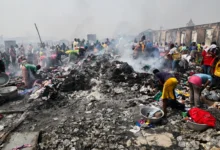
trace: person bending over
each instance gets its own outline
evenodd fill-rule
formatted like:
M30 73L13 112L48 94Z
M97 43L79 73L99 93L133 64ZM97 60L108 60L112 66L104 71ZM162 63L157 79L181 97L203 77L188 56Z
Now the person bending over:
M40 65L34 66L36 65L28 64L24 64L21 69L22 69L22 75L25 86L25 87L30 88L31 88L33 83L35 79L35 77L37 70L38 70L42 67Z
M174 91L178 83L178 80L172 74L165 72L161 72L157 69L156 68L153 72L157 79L158 79L159 83L163 85L162 97L161 97L163 105L162 103L162 105L165 117L167 113L167 107L171 107L173 109L178 109L182 111L185 111L185 105L180 103L176 100L175 91Z
M189 81L190 95L190 102L192 106L201 107L200 99L201 93L209 84L211 86L212 84L212 76L205 74L199 73L201 74L195 74L189 78L188 83ZM212 87L208 88L208 90L211 90L209 89Z

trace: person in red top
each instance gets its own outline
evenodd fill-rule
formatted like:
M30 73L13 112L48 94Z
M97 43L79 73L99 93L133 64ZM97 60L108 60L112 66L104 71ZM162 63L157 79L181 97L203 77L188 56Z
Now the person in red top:
M212 62L216 55L218 51L217 44L216 42L212 42L210 47L207 48L203 50L202 55L203 58L202 63L203 73L207 74L211 74L211 70Z
M211 63L213 59L212 53L208 50L210 49L205 49L204 51L203 49L202 55L203 59L201 63L203 71L203 73L208 74L210 74L211 64Z

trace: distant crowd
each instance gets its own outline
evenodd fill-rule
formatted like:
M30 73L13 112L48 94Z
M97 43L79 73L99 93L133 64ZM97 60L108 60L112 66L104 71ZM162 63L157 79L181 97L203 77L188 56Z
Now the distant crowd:
M182 69L183 66L187 71L187 67L190 63L194 63L198 65L201 65L202 69L202 72L206 74L212 74L217 62L218 62L219 58L220 50L216 42L212 42L211 45L205 45L205 43L199 43L193 42L189 45L187 46L186 44L182 43L183 44L174 43L170 42L170 43L165 42L164 47L162 43L160 44L151 42L148 38L148 40L146 40L144 35L138 43L137 40L134 40L134 44L132 48L134 51L134 58L143 57L152 57L159 58L163 57L165 60L165 67L166 67L174 71L178 71Z

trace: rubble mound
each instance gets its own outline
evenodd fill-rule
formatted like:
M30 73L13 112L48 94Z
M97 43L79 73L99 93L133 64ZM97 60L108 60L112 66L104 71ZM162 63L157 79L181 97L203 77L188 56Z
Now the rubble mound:
M93 56L88 56L81 65L81 66L70 71L70 73L63 83L60 90L64 92L71 91L88 90L92 88L90 82L92 78L103 80L109 80L118 83L124 82L128 83L128 86L132 86L135 84L141 84L148 80L149 79L153 76L147 73L138 73L134 71L134 70L128 63L115 60L109 55L103 55L103 57L92 55Z
M116 149L126 150L153 149L209 149L214 146L220 147L219 136L219 126L215 129L210 129L204 132L197 132L189 130L182 118L182 113L175 110L169 112L167 120L164 119L161 123L141 129L138 133L134 133L130 132L134 127L142 118L140 114L140 108L144 105L153 105L159 102L155 102L154 97L158 91L155 88L155 80L153 75L148 73L140 73L135 71L128 63L119 61L110 55L106 54L100 56L90 55L83 60L65 67L61 67L56 70L48 71L43 74L48 80L52 80L42 93L42 97L49 97L46 99L35 98L31 104L33 106L32 113L24 124L20 131L34 130L42 132L38 146L40 150L98 150L107 149L105 150ZM191 72L190 70L188 73L175 75L180 82L178 88L184 94L187 89L187 78ZM219 113L214 110L210 112L219 119ZM180 96L179 100L186 99Z

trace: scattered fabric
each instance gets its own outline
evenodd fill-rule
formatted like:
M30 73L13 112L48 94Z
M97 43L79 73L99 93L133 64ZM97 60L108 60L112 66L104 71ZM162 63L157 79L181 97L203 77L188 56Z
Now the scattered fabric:
M189 110L189 114L192 119L195 123L201 124L205 124L211 127L215 127L216 119L208 112L199 108L193 108Z
M11 149L14 150L20 150L25 148L29 148L33 146L29 144L24 144L24 145Z

